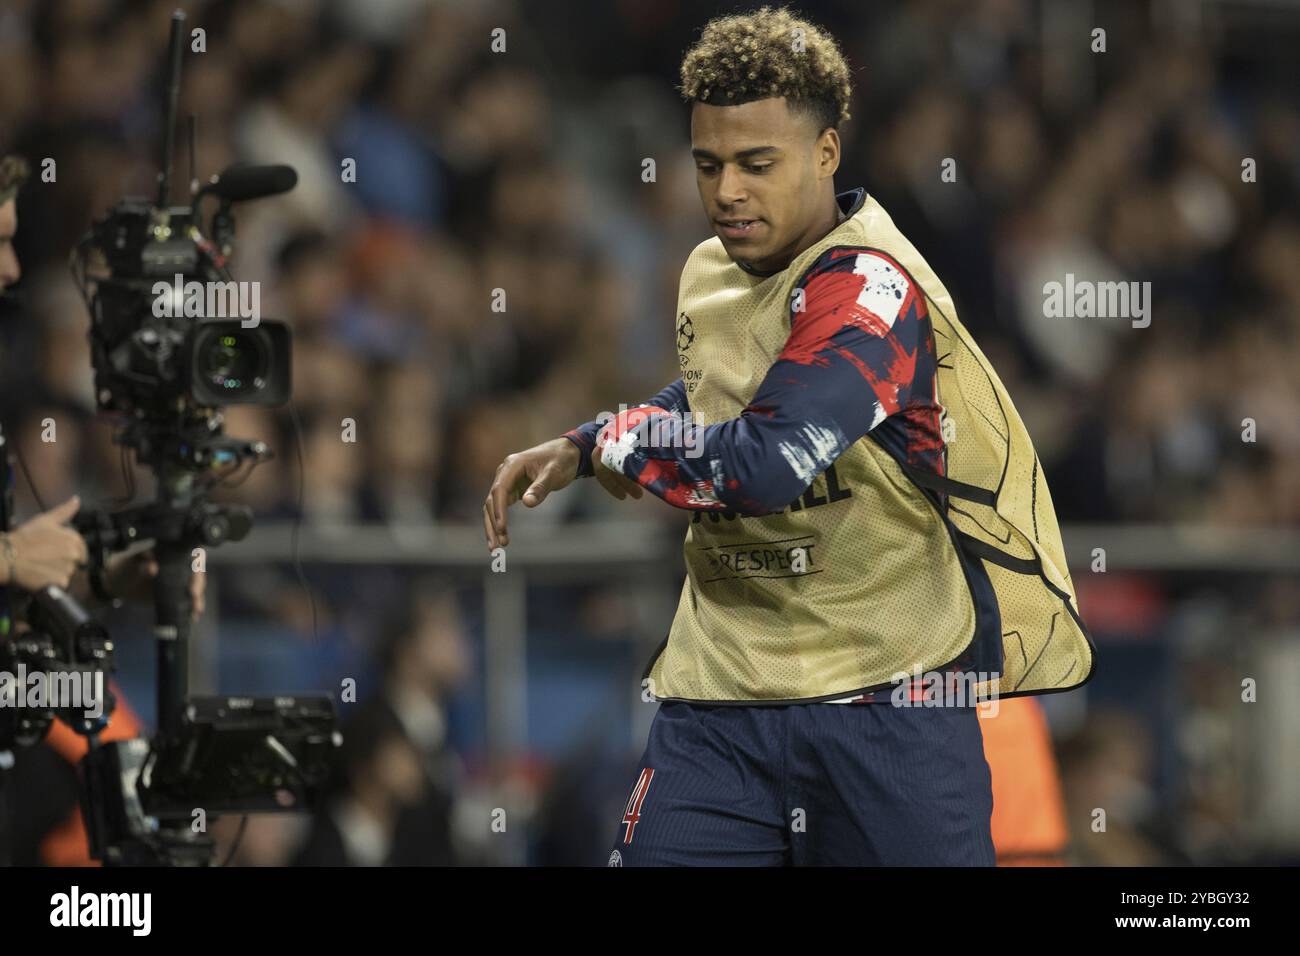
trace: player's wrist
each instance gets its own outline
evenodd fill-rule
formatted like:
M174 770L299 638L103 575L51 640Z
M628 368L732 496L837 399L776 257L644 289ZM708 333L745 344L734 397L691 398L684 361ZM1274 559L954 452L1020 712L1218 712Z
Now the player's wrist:
M653 415L670 415L665 409L651 405L645 405L624 410L606 423L596 437L596 451L592 454L599 455L604 448L618 441L641 426Z
M591 456L593 449L585 443L582 437L576 429L562 435L556 441L561 443L557 448L557 454L561 456L561 460L572 459L565 464L571 464L575 478L590 476L593 472Z

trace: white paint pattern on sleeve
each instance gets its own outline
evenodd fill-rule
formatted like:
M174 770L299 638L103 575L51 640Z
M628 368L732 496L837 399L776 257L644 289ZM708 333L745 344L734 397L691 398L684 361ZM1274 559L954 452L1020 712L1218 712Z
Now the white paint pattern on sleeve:
M779 442L780 452L795 474L802 482L810 483L840 456L847 445L846 436L835 426L826 427L808 423L800 429L794 441Z
M865 277L866 281L856 300L858 304L880 319L886 328L891 328L899 315L909 290L909 281L903 273L882 257L874 254L860 253L856 257L853 273Z

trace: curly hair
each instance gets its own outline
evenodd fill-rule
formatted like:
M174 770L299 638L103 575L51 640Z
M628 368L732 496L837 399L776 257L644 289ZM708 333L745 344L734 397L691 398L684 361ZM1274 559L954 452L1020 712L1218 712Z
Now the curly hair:
M21 157L14 155L0 156L0 206L15 196L18 190L27 179L30 174L30 169L27 162Z
M740 104L772 97L786 97L792 108L809 115L820 124L819 128L836 127L850 118L848 107L852 88L849 68L835 40L824 30L794 15L789 9L764 7L755 12L716 18L706 25L698 41L685 54L680 71L682 96L688 101L723 106Z

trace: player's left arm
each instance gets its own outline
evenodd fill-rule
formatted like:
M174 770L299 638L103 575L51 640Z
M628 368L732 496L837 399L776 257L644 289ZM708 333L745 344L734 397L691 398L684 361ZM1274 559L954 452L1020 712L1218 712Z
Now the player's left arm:
M929 325L924 296L897 262L881 252L840 247L824 254L802 278L803 310L792 311L790 336L748 406L734 419L707 426L695 425L680 415L636 409L624 413L607 425L600 438L600 461L675 506L695 510L728 510L750 516L782 511L858 439L909 403L918 356L927 346Z

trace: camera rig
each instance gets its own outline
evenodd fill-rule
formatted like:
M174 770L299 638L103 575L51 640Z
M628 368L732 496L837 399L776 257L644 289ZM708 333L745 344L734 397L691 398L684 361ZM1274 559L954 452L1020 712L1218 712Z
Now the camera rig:
M157 732L151 740L100 742L110 707L99 721L64 712L25 713L9 735L19 742L38 741L56 716L87 737L89 750L81 765L83 810L94 856L108 864L204 864L211 861L213 842L196 820L222 814L309 809L323 785L340 741L329 696L193 697L189 694L190 586L195 551L245 537L253 523L250 509L207 501L208 492L245 466L252 468L272 455L264 444L224 436L222 408L232 404L282 405L290 395L289 329L283 322L211 317L177 294L194 283L221 293L234 285L226 265L233 251L233 203L286 192L296 184L296 173L288 166L234 166L192 193L190 206L169 203L186 15L178 9L172 16L164 110L163 149L156 201L126 197L95 223L73 252L72 268L91 314L90 337L98 410L116 420L115 441L155 474L155 500L113 512L83 511L72 522L89 544L92 588L105 598L103 571L111 554L150 540L158 566L153 592L157 657ZM6 653L31 667L113 670L111 639L71 597L57 588L47 588L28 602L29 632L14 636ZM204 235L200 204L210 198L218 201Z

